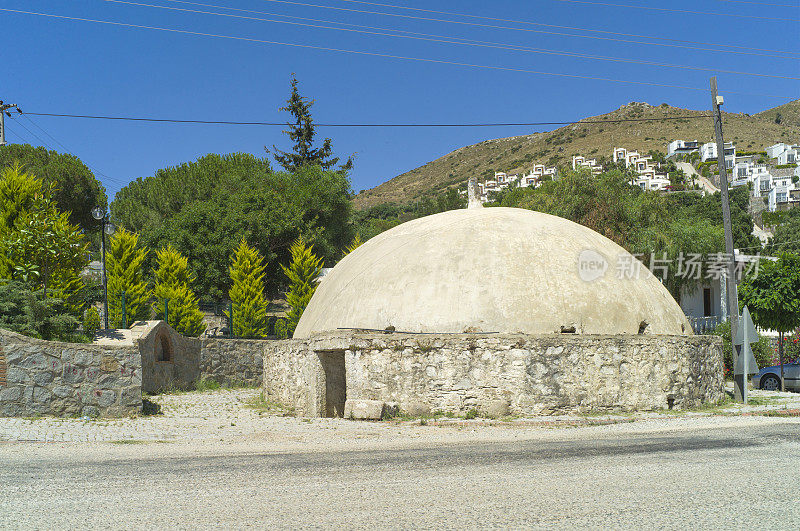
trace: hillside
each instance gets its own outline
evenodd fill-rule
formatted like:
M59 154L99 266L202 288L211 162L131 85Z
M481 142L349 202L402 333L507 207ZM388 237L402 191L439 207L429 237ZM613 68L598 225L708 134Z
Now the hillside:
M400 175L374 188L362 192L354 198L355 208L364 209L382 203L406 203L454 186L463 186L470 176L475 175L481 180L497 171L516 173L529 170L533 163L570 167L573 154L590 157L610 156L613 147L618 146L645 152L652 150L665 152L667 143L675 139L710 141L713 136L713 125L710 118L685 119L645 122L610 122L623 119L698 116L709 114L707 110L696 111L673 107L663 104L657 107L644 103L633 102L606 114L585 119L580 122L548 132L485 141L458 149L423 166ZM726 141L733 141L739 150L750 151L760 150L778 141L800 142L800 99L786 104L754 115L725 113L723 120ZM778 112L781 116L781 124L774 123Z

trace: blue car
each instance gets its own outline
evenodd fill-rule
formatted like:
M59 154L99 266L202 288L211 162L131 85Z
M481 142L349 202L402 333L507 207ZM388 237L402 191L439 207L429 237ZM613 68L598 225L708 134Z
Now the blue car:
M781 369L779 365L764 368L754 375L751 380L754 388L768 390L781 390L780 379ZM800 363L795 362L793 363L786 363L783 365L784 379L784 386L786 390L791 390L800 391Z

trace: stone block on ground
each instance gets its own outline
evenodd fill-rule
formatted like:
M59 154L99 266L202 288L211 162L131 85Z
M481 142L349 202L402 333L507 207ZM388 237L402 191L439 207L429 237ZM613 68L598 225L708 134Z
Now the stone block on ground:
M507 400L498 399L500 400L490 400L480 401L478 405L478 409L482 415L491 418L501 418L509 415L509 404Z
M384 409L384 402L376 400L369 400L349 399L345 401L344 417L348 419L359 420L379 420L382 418Z

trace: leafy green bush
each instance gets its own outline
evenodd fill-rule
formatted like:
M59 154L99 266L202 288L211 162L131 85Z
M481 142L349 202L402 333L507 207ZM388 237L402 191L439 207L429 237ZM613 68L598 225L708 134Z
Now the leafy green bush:
M122 301L124 293L125 299L125 307L126 327L129 328L135 321L148 319L151 315L150 301L150 292L142 270L142 265L148 252L138 247L138 235L120 228L111 239L106 256L109 316L110 326L114 328L122 327L123 308Z
M287 339L288 335L288 331L285 319L280 318L276 320L275 327L275 335L280 339Z
M170 245L165 248L157 252L158 267L155 273L155 282L154 295L156 299L154 307L157 319L163 319L178 332L184 335L194 337L199 336L205 329L202 313L199 309L198 299L189 286L194 282L195 276L188 270L188 260ZM165 301L167 314L165 317Z
M286 295L287 302L291 307L287 317L288 336L292 336L297 325L304 311L317 287L317 279L322 268L321 259L314 254L310 245L306 245L302 238L298 238L291 247L292 260L289 267L281 266L290 283L290 288Z
M84 334L91 337L95 335L100 328L100 319L99 312L94 307L90 307L84 314L83 327Z
M76 333L78 321L73 315L69 314L61 300L52 298L44 299L42 291L32 291L27 283L12 280L0 282L0 327L28 336L48 340L78 342L86 342L86 338Z
M258 251L242 240L236 250L231 257L231 265L229 269L230 277L233 284L229 294L233 307L233 336L247 338L264 338L267 334L267 317L266 312L267 300L264 294L264 286L265 266L263 262L263 258Z

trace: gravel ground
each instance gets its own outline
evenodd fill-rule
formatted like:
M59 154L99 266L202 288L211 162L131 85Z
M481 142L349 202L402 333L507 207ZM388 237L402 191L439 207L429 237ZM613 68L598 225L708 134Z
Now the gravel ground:
M800 492L795 471L800 463L800 417L763 416L769 410L800 414L800 394L753 392L756 404L705 411L581 417L547 417L501 421L456 419L361 422L338 419L298 419L278 410L259 411L245 406L259 396L258 390L243 389L156 396L162 415L112 420L53 419L0 419L0 516L0 528L18 529L307 528L412 528L539 527L708 529L729 528L800 529Z
M767 411L795 412L800 417L800 394L762 391L751 391L751 397L756 405L730 404L722 408L685 412L654 412L620 415L555 416L501 420L478 419L474 420L440 418L423 425L417 420L372 422L357 422L340 419L302 419L291 416L283 410L247 407L261 395L258 389L236 389L161 395L149 398L161 407L161 414L122 419L40 418L0 418L0 441L17 442L103 442L122 443L155 442L185 443L195 445L207 442L235 443L260 440L283 448L312 447L344 441L376 440L389 445L406 443L435 436L447 438L449 433L461 438L465 432L492 438L510 431L517 435L526 432L578 427L609 428L616 425L636 424L625 429L647 429L652 426L679 425L695 418L716 418L719 422L739 416L756 416Z

